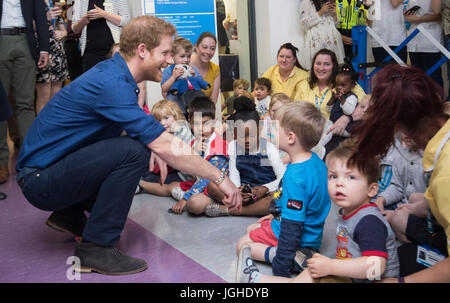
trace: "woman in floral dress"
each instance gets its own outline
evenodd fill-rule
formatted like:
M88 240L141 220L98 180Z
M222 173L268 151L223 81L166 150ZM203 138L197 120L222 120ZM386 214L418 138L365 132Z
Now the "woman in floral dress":
M62 11L60 6L56 5L50 0L45 0L47 7L47 17L49 26L50 42L49 63L47 67L42 69L37 69L36 84L36 113L38 114L48 102L61 88L64 81L69 79L69 75L67 61L63 43L63 39L67 36L67 32L65 26L63 18L61 16Z
M302 0L300 7L300 27L303 37L303 43L300 50L301 55L299 59L301 64L305 69L310 70L312 59L318 50L325 48L335 52L339 64L344 63L345 54L342 39L340 34L336 28L336 25L339 21L336 12L336 4L334 0Z

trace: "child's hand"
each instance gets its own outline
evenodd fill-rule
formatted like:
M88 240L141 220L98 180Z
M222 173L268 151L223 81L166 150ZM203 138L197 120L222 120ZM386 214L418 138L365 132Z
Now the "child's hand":
M260 199L266 195L269 191L267 187L263 186L255 186L252 189L252 193L257 197L255 198Z
M275 217L271 214L270 214L268 215L267 215L257 220L257 223L260 223L264 221L269 220L271 222L274 218Z
M249 193L245 193L241 191L242 202L245 204L248 204L251 200L252 195Z
M173 212L177 214L181 214L183 211L187 203L188 202L184 199L180 199L172 208Z
M329 275L329 268L330 268L332 259L318 253L315 253L311 258L307 260L307 266L309 271L310 271L312 278L318 278L323 277Z
M201 141L197 142L194 147L194 151L195 151L200 154L202 152L206 151L207 147L206 140L207 142L206 138L202 138Z
M177 79L184 74L184 69L182 68L174 68L172 73L172 77L174 77L174 79Z
M193 77L194 76L196 75L195 70L191 67L189 67L190 71L190 73Z

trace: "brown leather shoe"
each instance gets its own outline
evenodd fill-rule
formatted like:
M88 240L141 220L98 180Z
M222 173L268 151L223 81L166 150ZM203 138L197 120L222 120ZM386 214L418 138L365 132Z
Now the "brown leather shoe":
M2 184L8 181L9 175L8 167L6 166L0 166L0 184Z

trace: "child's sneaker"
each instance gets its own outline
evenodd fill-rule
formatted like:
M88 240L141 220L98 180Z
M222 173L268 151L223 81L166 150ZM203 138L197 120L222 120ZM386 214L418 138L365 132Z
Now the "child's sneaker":
M246 245L241 248L238 259L237 264L237 268L235 282L238 283L255 283L257 278L261 275L254 261L251 257L250 245Z
M138 184L136 190L135 191L135 195L137 195L143 192L144 188L143 190L143 187Z
M313 255L317 252L309 248L303 247L299 249L297 249L295 258L294 259L294 266L293 271L296 275L300 273L307 268L307 260L313 256Z
M222 208L221 209L220 204L216 203L213 202L208 205L207 206L205 210L205 215L209 217L212 217L225 216L229 215L228 208Z
M182 190L181 187L177 186L178 187L174 187L171 191L171 194L174 199L178 201L182 199L185 193L186 192Z

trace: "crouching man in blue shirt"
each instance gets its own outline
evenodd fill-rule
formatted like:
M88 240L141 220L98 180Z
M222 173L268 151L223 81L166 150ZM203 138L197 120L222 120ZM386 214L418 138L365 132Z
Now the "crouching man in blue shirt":
M93 271L104 274L131 274L146 270L146 261L121 254L114 246L121 234L140 178L148 167L151 152L156 153L157 163L162 169L162 182L164 182L166 164L181 171L213 181L225 195L224 203L234 209L241 209L241 196L239 191L228 178L217 169L192 151L190 147L168 133L162 125L151 115L147 115L138 105L138 83L144 80L160 82L162 78L162 69L173 63L171 54L172 38L175 34L175 28L164 20L151 16L141 16L132 20L121 32L120 52L110 59L98 64L61 90L42 110L29 130L17 161L17 181L24 195L31 204L40 209L53 212L47 221L47 225L56 229L70 232L83 238L75 246L75 256L80 259L81 266L78 270L82 272ZM88 219L85 215L84 210L91 212ZM119 136L124 129L128 136ZM182 150L175 150L172 146L179 146Z

